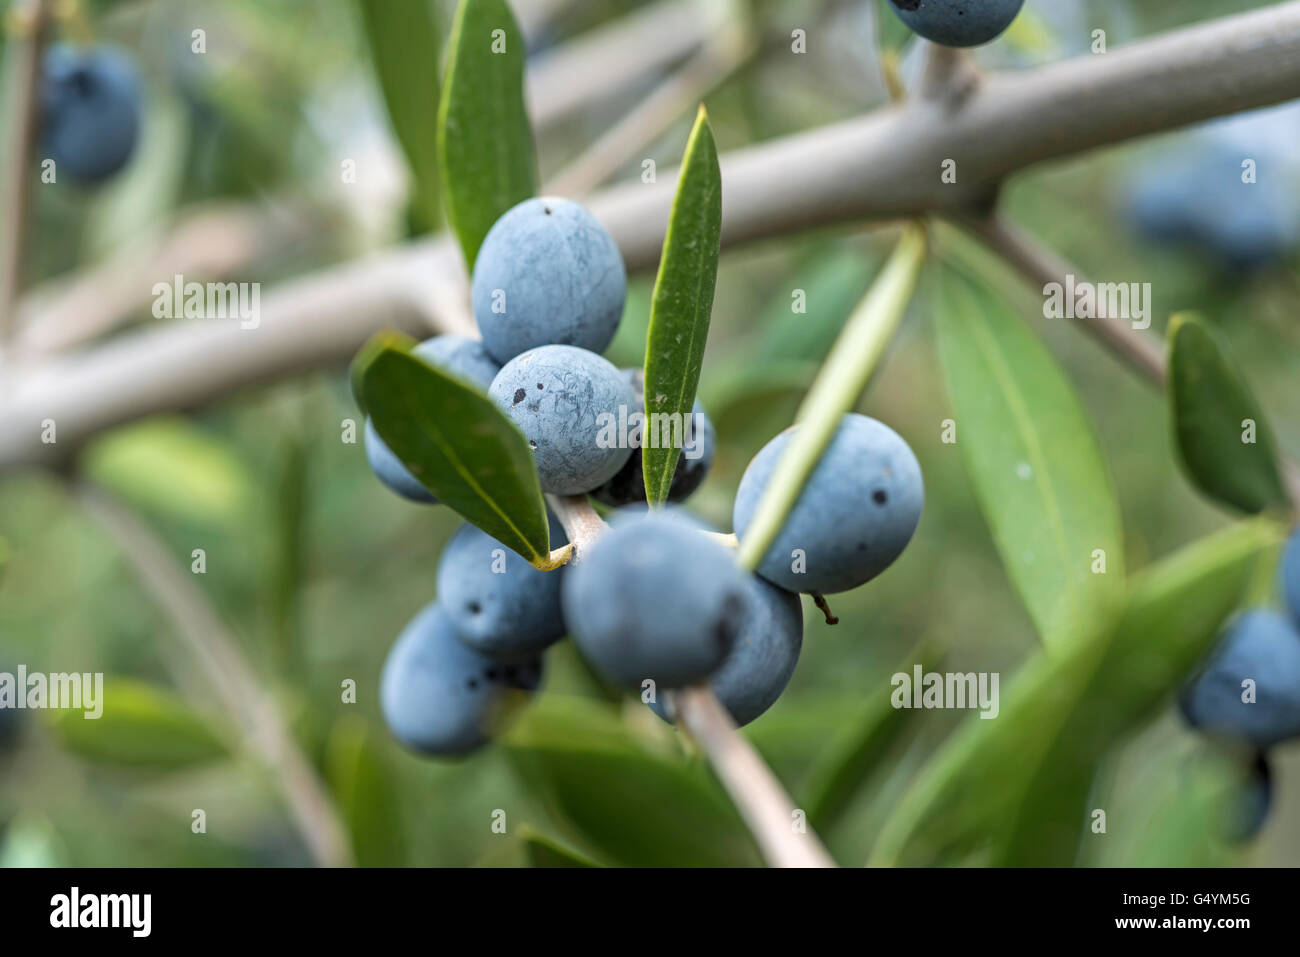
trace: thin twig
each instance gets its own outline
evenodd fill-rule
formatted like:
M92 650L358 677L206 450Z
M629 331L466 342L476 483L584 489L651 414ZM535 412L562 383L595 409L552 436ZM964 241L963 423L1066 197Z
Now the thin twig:
M536 127L552 127L596 103L610 101L633 90L701 46L715 33L728 11L716 0L658 0L587 32L538 57L536 63L529 66L525 88L529 115Z
M1088 278L1075 267L1062 259L1035 238L1012 223L1004 215L996 214L986 218L956 220L1004 259L1031 284L1040 289L1050 283L1064 283L1067 275L1072 275L1077 285ZM1132 371L1157 390L1163 390L1167 383L1167 367L1164 349L1159 339L1121 322L1094 318L1078 320L1072 323L1100 343ZM1300 508L1300 466L1283 456L1279 462L1292 504Z
M798 818L792 800L747 739L742 736L726 710L707 686L697 686L674 692L672 704L675 716L705 753L754 836L766 861L774 867L836 867L835 863L803 818ZM803 829L796 829L796 823L802 823Z
M641 102L585 149L577 159L550 178L545 188L548 193L565 196L580 196L604 182L640 150L652 142L675 121L693 111L703 97L731 74L753 54L758 44L757 37L746 21L734 19L722 27L719 32L672 76L658 86Z
M958 219L960 223L995 251L1032 284L1039 288L1051 283L1066 283L1066 275L1074 275L1076 284L1087 279L1079 271L1000 214L985 218ZM1143 378L1158 389L1163 389L1166 377L1165 359L1162 347L1156 338L1124 323L1103 319L1082 319L1075 324Z
M36 149L40 120L42 61L52 5L49 0L28 0L9 14L14 38L8 55L12 60L8 85L10 93L4 196L3 246L0 250L0 343L6 341L14 329L16 308L23 280L27 226L30 214L31 194L29 178Z
M831 867L835 866L814 832L796 829L795 805L749 741L743 736L707 685L675 692L673 701L678 720L704 752L746 822L769 865L784 867ZM609 528L584 496L551 496L547 499L574 547L574 561L581 561L584 553Z
M145 522L107 490L83 479L73 485L76 498L118 545L134 567L142 583L173 624L175 630L196 659L231 718L243 728L248 749L259 756L283 792L290 815L316 861L323 867L350 866L353 862L347 831L327 790L293 738L271 697L262 687L234 636L230 634L193 580L181 572L175 558Z

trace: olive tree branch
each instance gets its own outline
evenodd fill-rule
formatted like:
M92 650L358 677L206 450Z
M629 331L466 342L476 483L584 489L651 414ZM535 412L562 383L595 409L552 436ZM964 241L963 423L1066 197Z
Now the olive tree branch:
M1300 0L1200 24L1112 51L1009 74L987 76L955 110L938 109L933 101L912 99L860 118L724 154L723 242L727 247L829 224L907 218L926 212L961 213L982 201L1006 177L1033 164L1293 97L1300 86ZM128 333L86 354L60 357L0 381L0 469L55 460L98 431L159 411L193 408L245 387L347 359L374 330L392 325L410 332L425 328L430 303L448 299L436 286L460 272L458 257L444 236L399 247L369 259L323 270L266 291L257 330L220 320L183 321ZM631 183L596 194L588 204L613 234L631 270L646 270L657 264L676 177L664 171L656 184ZM59 446L41 443L41 422L49 418L58 424ZM948 158L957 161L958 184L941 182L941 164Z
M765 859L773 867L831 867L836 866L815 834L809 830L797 830L794 802L761 757L739 730L707 684L669 693L676 718L702 750L745 821ZM572 561L582 561L585 553L608 528L585 496L547 496L549 504L564 527L572 547Z
M322 866L351 866L352 854L347 832L329 793L292 736L271 696L263 689L234 636L230 634L192 578L182 573L168 548L138 515L103 487L82 479L73 484L74 495L86 512L109 534L135 569L142 585L172 622L174 628L211 683L214 694L234 722L243 730L246 747L262 762L283 792L291 818L317 863Z
M6 168L3 186L4 204L3 245L0 249L0 341L7 339L15 326L15 312L23 278L27 227L30 213L31 193L28 180L36 150L40 119L42 58L51 18L51 0L26 0L10 12L8 25L11 35L9 90Z
M17 327L11 343L11 361L17 366L84 343L113 330L147 308L156 282L170 283L176 274L217 280L246 268L261 257L305 238L320 225L317 217L291 203L256 208L244 202L229 202L187 210L163 232L149 231L116 249L111 256L72 275L57 278L27 291L17 309Z

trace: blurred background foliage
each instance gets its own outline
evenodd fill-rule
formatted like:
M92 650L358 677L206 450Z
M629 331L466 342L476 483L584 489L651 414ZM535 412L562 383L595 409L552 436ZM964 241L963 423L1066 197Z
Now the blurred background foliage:
M239 394L190 416L166 416L106 435L83 454L85 472L139 509L184 567L197 547L207 555L200 585L260 673L345 813L361 864L755 863L755 851L706 766L641 705L610 701L564 642L551 653L547 688L505 742L461 763L425 762L389 740L376 705L379 669L395 634L431 596L438 553L459 522L449 510L414 507L390 494L370 474L361 445L342 442L343 420L359 418L340 367ZM143 146L125 175L98 192L40 188L28 252L33 283L93 264L139 236L209 204L243 204L276 224L285 240L229 278L267 283L387 246L428 229L439 209L411 180L370 58L362 10L382 0L117 1L87 7L96 37L132 49L147 79ZM58 476L32 473L0 476L0 669L103 671L123 704L91 734L60 720L24 720L15 741L0 746L0 864L281 865L310 862L267 773L236 754L210 690L112 541L81 510ZM966 715L947 711L879 713L891 673L942 653L947 670L1013 674L1038 643L1030 620L1008 583L956 450L939 440L948 409L924 290L860 407L905 435L924 466L928 503L913 545L881 579L832 601L841 624L829 628L807 602L805 650L789 691L747 732L816 824L840 863L860 864L918 766ZM785 425L843 321L876 272L895 233L834 228L724 253L700 395L719 429L717 464L691 507L727 530L734 489L751 455ZM1132 231L1121 186L1155 149L1193 148L1181 133L1041 167L1013 178L1004 192L1008 214L1091 275L1154 284L1156 328L1178 309L1198 309L1220 328L1247 369L1288 453L1300 456L1300 391L1295 388L1297 260L1246 273L1223 270L1199 252L1151 246ZM1109 832L1083 841L1084 864L1300 864L1300 755L1294 745L1275 755L1276 807L1259 839L1242 849L1212 839L1216 757L1166 709L1103 762L1091 806L1107 808ZM758 54L706 99L722 151L858 115L886 102L872 2L764 0L749 5L764 41ZM1226 515L1197 495L1175 469L1163 400L1063 322L1039 326L1076 386L1098 432L1119 492L1129 567L1135 570L1226 523ZM1198 20L1260 6L1243 0L1190 0L1177 4L1100 0L1033 1L1010 35L976 54L987 67L1012 69L1086 52L1091 28L1106 28L1111 46ZM565 165L649 91L662 75L556 124L538 143L543 177ZM537 4L554 10L542 27L518 1L534 58L647 5L629 0ZM634 277L623 326L608 356L619 365L641 364L651 277ZM693 114L689 110L646 151L665 170L676 163ZM446 36L451 4L432 3L429 28ZM365 172L354 185L339 185L339 162L351 157ZM809 53L789 54L791 29L808 30ZM419 64L382 82L429 82ZM791 313L791 290L806 290L808 313ZM206 30L207 54L189 52L194 28ZM206 810L207 834L190 832L193 809ZM342 702L342 683L356 681L356 704ZM506 812L507 834L493 833L494 811ZM903 48L902 71L915 71L915 50ZM639 175L639 157L618 178Z

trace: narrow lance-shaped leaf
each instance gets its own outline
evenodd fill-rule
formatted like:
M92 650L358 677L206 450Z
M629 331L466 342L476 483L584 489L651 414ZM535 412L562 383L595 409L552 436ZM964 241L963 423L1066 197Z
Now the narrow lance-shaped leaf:
M1090 618L1092 610L1123 594L1125 572L1120 516L1111 481L1094 434L1076 394L1049 351L1001 299L951 261L936 276L934 294L939 350L954 414L957 443L1002 561L1046 644L1059 648Z
M740 543L738 563L749 570L755 569L776 537L846 413L852 411L898 329L912 295L925 255L926 243L923 228L918 223L908 227L879 275L846 323L795 417L799 428L778 463Z
M642 461L647 500L653 505L665 502L681 452L680 444L672 441L673 430L655 423L682 422L681 439L690 420L704 354L713 303L720 246L721 212L721 180L715 144L705 111L701 106L687 144L661 256L652 302L645 363L646 440L643 444Z
M994 864L1067 866L1073 862L1086 824L1087 800L1096 768L1106 752L1156 711L1213 645L1223 620L1239 605L1258 559L1280 541L1280 531L1270 522L1246 523L1197 542L1143 573L1118 612L1096 609L1092 633L1057 655L1038 654L1003 693L995 720L970 716L922 770L883 829L871 861L878 864L950 860L984 847Z
M379 333L361 351L354 361L353 380L359 385L364 405L378 434L417 479L454 511L535 565L545 568L549 563L549 532L545 507L532 455L521 432L479 388L455 375L436 369L411 352L412 340L392 333Z
M1168 396L1174 445L1180 465L1190 481L1211 498L1251 514L1288 505L1288 496L1278 463L1278 454L1270 428L1247 380L1233 360L1222 338L1198 317L1191 315L1174 316L1168 333L1169 369Z
M408 161L414 179L416 220L421 231L431 230L439 224L440 210L436 115L432 115L429 105L439 101L438 66L442 40L431 0L358 0L372 61L385 99L391 123Z
M496 220L511 207L533 196L538 184L533 140L524 97L525 43L508 4L502 0L461 0L456 12L438 116L438 155L448 218L462 248L467 266L472 268L483 239Z

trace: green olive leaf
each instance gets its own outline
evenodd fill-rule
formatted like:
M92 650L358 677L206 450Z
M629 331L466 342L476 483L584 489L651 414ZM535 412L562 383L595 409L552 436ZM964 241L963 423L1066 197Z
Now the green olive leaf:
M1254 515L1269 508L1287 508L1289 501L1272 433L1246 377L1235 363L1222 337L1197 315L1179 315L1172 318L1168 334L1168 396L1173 442L1181 468L1194 486L1217 501Z
M521 838L524 848L524 858L530 868L591 868L600 866L560 840L525 823L521 828Z
M646 436L659 435L658 442L646 441L641 456L647 500L652 506L665 502L681 453L680 445L665 440L671 436L682 438L693 408L710 323L720 248L721 212L721 180L716 147L704 107L700 108L686 147L655 283L646 348L645 385ZM657 424L681 422L680 431Z
M801 806L806 810L809 822L818 832L829 831L866 780L882 766L897 744L916 723L914 711L894 707L890 696L872 696L855 720L847 723L843 731L830 741L812 770ZM924 646L908 654L907 671L918 664L924 673L932 670L942 657L934 647Z
M373 64L383 93L391 123L408 162L415 185L414 206L421 232L431 230L440 223L440 194L437 149L437 123L430 115L429 104L439 102L438 52L442 46L441 32L430 0L357 0Z
M472 270L481 243L495 221L509 209L536 194L537 170L532 134L524 97L525 42L506 0L460 0L455 16L438 115L438 155L448 220L461 246L467 267Z
M98 718L87 717L89 711L77 708L59 708L46 711L52 730L65 749L88 761L144 771L179 771L208 764L229 757L231 753L227 742L210 722L192 709L175 693L140 681L110 676L103 680L101 699L97 704Z
M954 415L956 442L1009 577L1023 600L1045 644L1054 648L1068 643L1093 610L1123 595L1125 572L1120 510L1100 447L1076 393L1050 352L998 295L950 259L936 272L933 293L939 351Z
M549 527L535 464L524 435L476 384L434 367L412 353L413 341L392 333L379 333L361 350L354 362L352 375L377 433L417 480L426 486L442 503L532 563L544 567L549 561Z

